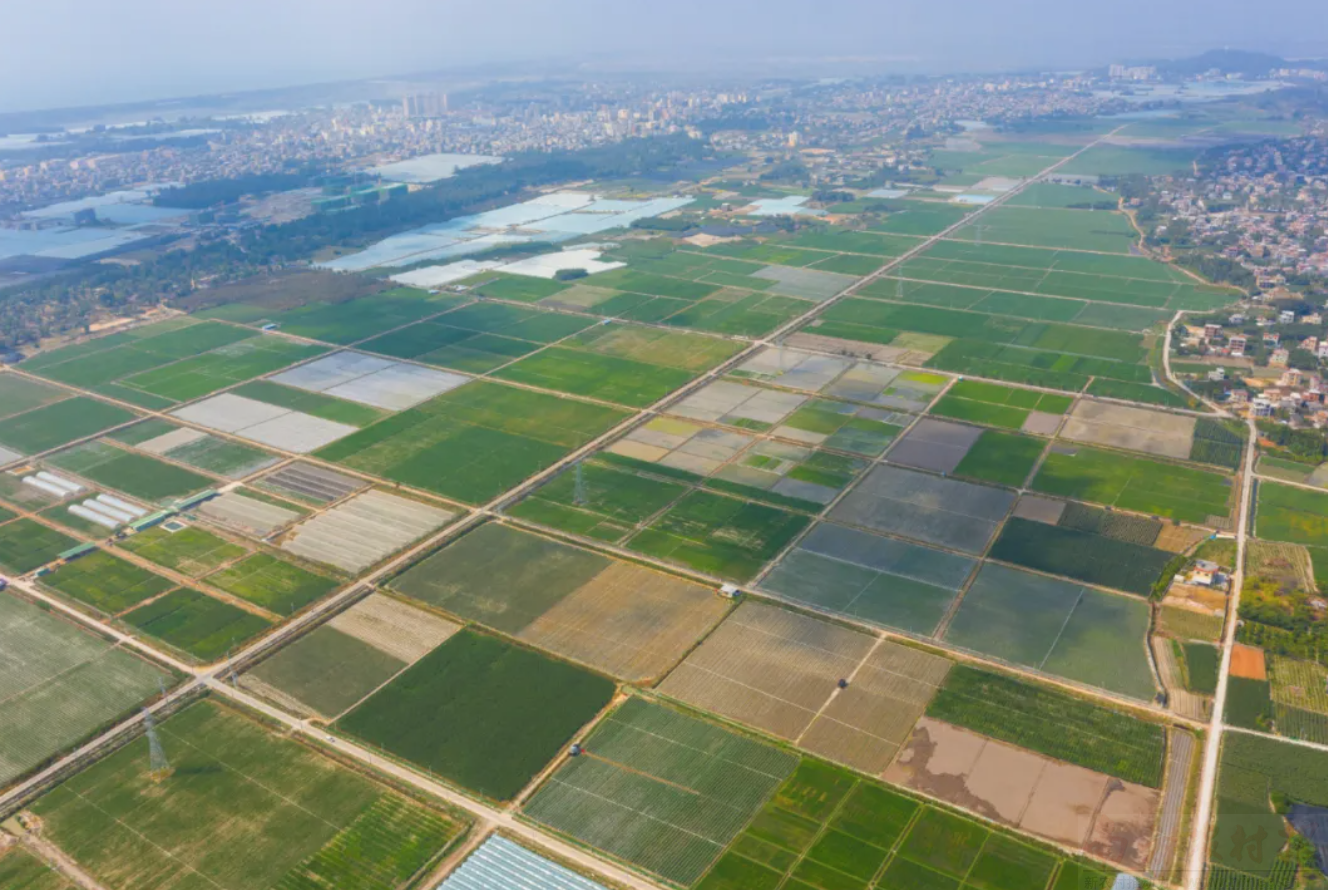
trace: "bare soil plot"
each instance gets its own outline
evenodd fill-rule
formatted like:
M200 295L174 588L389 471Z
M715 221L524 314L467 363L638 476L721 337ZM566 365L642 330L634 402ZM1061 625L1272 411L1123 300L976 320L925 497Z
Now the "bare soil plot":
M887 458L891 463L947 474L953 472L983 432L980 428L929 418L922 418L889 450Z
M757 602L744 603L659 686L660 691L695 706L762 729L788 739L797 739L836 690L838 680L851 676L875 643L872 636Z
M1073 408L1060 435L1069 440L1155 454L1184 460L1189 458L1192 451L1196 418L1154 410L1096 402L1082 398Z
M315 466L296 462L263 477L259 484L263 487L285 495L316 503L330 503L348 496L368 487L368 483L358 478Z
M1053 760L924 716L892 765L885 772L885 780L903 784L1004 824L1094 853L1131 868L1142 869L1148 853L1159 795L1157 791Z
M896 467L878 466L832 509L829 518L971 553L980 553L995 534L1016 497L1013 492L929 475Z
M328 621L328 625L406 663L412 663L446 640L461 627L457 624L382 594L373 594Z
M726 380L720 380L706 386L681 401L671 409L673 414L697 420L716 422L750 429L763 430L773 427L806 402L808 397Z
M1025 494L1014 507L1013 516L1054 525L1058 523L1067 506L1066 502L1035 495Z
M1064 415L1053 414L1037 411L1031 411L1021 427L1022 431L1034 434L1051 436L1057 433Z
M801 747L827 758L879 776L888 766L898 749L907 739L951 667L949 659L883 640L863 663L846 689L838 691L797 742Z
M302 514L293 510L233 492L229 492L218 497L208 500L196 508L196 512L205 519L221 526L255 538L264 538L300 518Z
M1175 553L1185 552L1211 534L1207 529L1183 525L1164 524L1153 544L1155 548Z
M1261 681L1267 680L1267 670L1264 650L1240 644L1235 644L1232 652L1230 670L1231 676Z
M608 447L608 452L636 460L668 467L701 476L710 476L755 441L753 436L703 426L669 418L657 418L638 428Z
M448 522L457 515L451 511L380 491L368 491L295 527L281 546L286 550L308 559L340 568L352 574L358 573Z
M520 633L520 638L536 646L595 667L613 675L636 682L660 676L676 663L683 653L723 618L729 606L711 590L686 580L617 561L541 615Z

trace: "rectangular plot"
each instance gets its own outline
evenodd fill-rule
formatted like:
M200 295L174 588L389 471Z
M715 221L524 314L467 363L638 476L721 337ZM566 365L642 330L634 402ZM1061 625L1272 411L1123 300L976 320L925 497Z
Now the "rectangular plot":
M602 722L584 743L589 755L568 760L526 806L525 813L536 821L671 881L690 886L698 879L794 769L798 755L744 737L664 707L632 698Z
M851 674L874 645L872 636L760 603L745 602L660 685L660 691L701 708L758 727L779 736L796 740L836 689L836 681Z
M1191 454L1196 418L1146 409L1080 400L1071 412L1061 436L1071 440L1157 454L1187 460Z
M270 627L271 621L188 588L180 588L164 596L123 615L123 620L131 626L205 662L216 660L235 648L241 646Z
M117 406L86 397L77 396L49 404L6 418L0 426L0 445L22 454L31 455L50 450L78 439L89 437L110 427L126 423L134 419L136 415Z
M256 538L264 538L299 518L302 513L234 492L229 492L218 497L208 500L196 508L199 515L212 522Z
M456 513L419 502L377 491L369 491L309 520L293 529L281 547L302 557L338 567L354 575L451 520Z
M953 472L983 432L978 428L926 418L922 418L890 449L888 459L892 463L948 474Z
M8 573L19 575L25 574L54 560L59 553L80 543L75 539L26 518L20 518L0 525L0 567Z
M83 443L49 458L49 463L113 490L146 500L161 502L210 488L214 483L213 479L153 458L120 448L103 441Z
M951 667L949 659L883 640L861 666L848 687L837 693L800 739L799 744L812 752L863 771L878 775L885 770L899 748L907 739Z
M5 593L0 593L0 652L4 653L5 670L0 671L0 786L5 785L134 707L137 703L158 692L158 683L172 683L168 672L36 606Z
M925 635L933 632L973 568L974 559L826 523L820 523L762 580L762 586L793 600L883 626Z
M17 374L2 374L0 378L0 418L12 416L68 397L70 394L65 390L50 384L22 377Z
M341 499L364 489L369 484L358 478L309 464L293 463L262 478L259 484L276 492L316 503L330 503Z
M923 474L900 468L881 466L874 470L832 509L829 518L972 553L980 553L992 538L1016 497L1013 492Z

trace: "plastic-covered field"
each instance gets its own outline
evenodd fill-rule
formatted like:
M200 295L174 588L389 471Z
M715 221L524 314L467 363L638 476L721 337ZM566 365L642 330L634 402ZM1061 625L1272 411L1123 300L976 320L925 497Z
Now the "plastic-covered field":
M457 513L417 501L374 490L362 493L294 528L282 545L283 549L307 559L339 568L351 574L356 574L443 525L455 517Z
M229 393L224 393L177 410L175 416L208 428L235 434L259 443L288 452L308 453L358 431L356 427Z
M879 466L831 510L828 518L970 553L980 553L994 535L1015 499L1014 492L929 475L897 467Z
M463 375L352 352L340 352L272 376L273 382L388 410L403 410L462 385L472 379Z
M933 633L959 590L973 570L975 559L824 522L818 525L762 579L761 586L790 600L825 611L921 635Z

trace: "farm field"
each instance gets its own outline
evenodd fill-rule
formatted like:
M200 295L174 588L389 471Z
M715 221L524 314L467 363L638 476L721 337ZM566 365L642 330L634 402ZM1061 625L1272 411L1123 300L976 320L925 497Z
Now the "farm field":
M76 539L27 518L18 518L0 524L0 568L11 574L22 575L53 561L59 553L73 547L79 543ZM1 521L5 514L0 514Z
M67 597L107 614L116 614L176 587L174 583L165 578L119 558L103 550L99 550L62 565L41 578L42 585L51 588Z
M702 491L693 491L676 502L625 543L628 549L730 579L744 581L751 578L801 532L810 522L809 518L782 509Z
M235 711L205 700L162 722L158 731L173 772L158 781L147 773L148 742L142 736L51 791L32 806L44 824L44 834L110 890L152 890L177 885L182 870L204 886L240 890L258 887L357 886L369 890L392 890L430 866L468 826L461 816L429 808L399 795L291 740L279 738Z
M167 421L155 418L110 434L107 438L132 447L139 451L165 458L203 472L234 479L249 475L278 461L276 456L255 447L209 435L200 431L179 427Z
M1233 498L1232 478L1219 473L1096 449L1052 447L1031 485L1033 490L1057 496L1081 500L1201 525L1211 524L1215 519L1226 527Z
M43 861L16 844L12 844L5 853L0 853L0 885L18 890L78 890L75 885Z
M48 464L113 490L148 501L163 502L211 488L216 483L209 477L100 440L81 444L47 458Z
M1043 440L1017 434L986 430L956 467L955 472L958 476L1015 488L1021 488L1044 451L1045 444Z
M930 410L929 414L1004 428L1044 434L1053 434L1059 425L1058 418L1070 409L1072 400L1066 396L969 380L962 380L953 385Z
M382 408L357 402L320 392L302 389L276 382L272 379L263 379L244 384L230 391L236 396L332 422L358 428L366 427L391 413Z
M1092 211L1007 205L984 213L979 220L954 232L950 237L955 240L977 240L975 226L982 226L981 241L1000 244L1032 245L1044 247L1089 250L1104 253L1127 254L1140 237L1124 214L1114 211Z
M372 594L289 645L283 647L243 676L240 685L295 712L331 722L460 630L460 625L385 595Z
M179 588L162 597L125 613L121 619L131 627L203 662L216 661L269 628L272 623L260 616L188 588Z
M879 465L829 512L829 519L974 554L981 553L999 527L1015 498L1013 492L950 479L940 478L901 468Z
M1014 516L1005 525L989 553L990 558L1043 572L1146 596L1173 554L1147 545L1074 526L1056 525Z
M432 294L415 288L398 287L376 293L371 296L330 304L312 303L290 309L274 310L258 307L259 316L239 320L249 323L269 322L278 324L283 333L343 345L348 345L374 335L447 310L460 303L462 298L444 294Z
M927 709L926 715L1069 763L1152 788L1162 787L1166 733L1163 727L1053 689L963 665L955 665Z
M66 398L70 395L67 391L47 383L22 377L17 374L0 374L0 418L6 418L29 411Z
M498 800L511 800L570 740L576 732L610 702L615 684L606 678L475 631L459 631L336 722L340 730L470 790Z
M544 649L627 680L638 682L658 677L674 665L696 641L722 619L729 607L711 589L653 570L496 523L488 523L408 568L389 583L393 591L466 620L475 621Z
M933 633L976 564L974 559L825 522L817 524L760 582L761 587L784 598L823 611L921 635Z
M253 553L206 577L207 584L241 598L279 615L290 615L330 593L341 584L338 580L312 571L267 553Z
M626 325L595 327L498 370L494 376L510 381L635 407L648 406L731 356L740 348L731 341L691 333L663 331Z
M588 328L594 322L587 318L502 304L476 303L360 343L360 348L381 354L472 373L485 373L538 350L542 346L562 340Z
M1274 811L1271 800L1285 798L1296 801L1296 809L1289 815L1301 824L1295 826L1303 833L1313 832L1313 814L1328 805L1328 755L1316 750L1295 746L1270 737L1231 733L1224 738L1216 798L1216 816L1209 853L1215 879L1227 881L1223 886L1270 886L1265 881L1278 872L1284 877L1294 869L1278 865L1280 851L1269 845L1259 859L1246 855L1236 859L1232 843L1222 844L1219 840L1243 828L1248 836L1262 830L1268 837L1281 838L1286 833L1284 816ZM1287 886L1280 879L1277 886Z
M33 455L60 447L76 440L95 435L109 428L134 420L136 416L129 411L102 401L81 396L70 398L44 405L6 418L0 428L0 445L24 455Z
M223 538L195 524L173 533L157 526L124 538L118 546L156 564L196 578L215 570L223 564L242 558L249 552L247 548Z
M868 887L910 890L918 888L994 888L1028 890L1052 887L1055 875L1074 880L1070 889L1106 887L1107 873L1066 860L1050 848L983 825L875 782L811 759L804 760L697 886L698 890L745 890L778 887L824 887L864 890Z
M862 403L893 411L922 412L948 381L946 376L903 370L874 362L810 352L799 348L767 347L731 372L730 377L745 379L830 398ZM726 381L705 388L683 402L701 407L708 401L716 402L713 408L732 411L734 407L750 407L739 401L730 406L724 396L744 392L751 397L753 390L734 389ZM745 412L738 418L753 421L774 422ZM703 419L720 420L720 415ZM799 401L792 406L801 406L805 402Z
M0 786L4 786L59 752L158 693L160 684L174 685L171 673L45 610L9 594L0 591L0 648L8 666L0 675Z
M699 879L798 765L797 755L634 696L601 721L583 743L590 755L567 759L525 806L525 815L543 825L672 882L689 886Z
M370 426L318 451L318 457L472 504L486 501L562 458L567 452L582 446L628 416L623 411L487 382L476 381Z
M87 388L149 408L161 408L199 397L231 385L266 374L326 352L325 348L214 321L174 319L42 354L24 363L24 369L63 383Z
M1264 481L1258 484L1255 532L1259 537L1267 540L1316 546L1328 545L1328 494Z
M1156 688L1146 648L1151 614L1147 602L993 564L986 564L972 582L945 633L945 642L1006 661L1146 701L1155 696Z
M952 474L1016 488L1021 487L1046 446L1045 440L1013 433L1009 433L925 417L918 421L890 450L887 459L892 464L935 472L948 476Z

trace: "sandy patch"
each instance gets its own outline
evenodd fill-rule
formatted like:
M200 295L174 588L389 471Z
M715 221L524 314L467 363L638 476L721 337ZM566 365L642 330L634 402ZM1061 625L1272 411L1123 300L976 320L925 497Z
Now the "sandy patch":
M1266 662L1263 650L1241 644L1235 644L1233 647L1230 670L1232 676L1261 681L1267 680Z
M1158 791L1111 778L1085 849L1089 852L1138 871L1143 870L1147 863L1159 798Z

